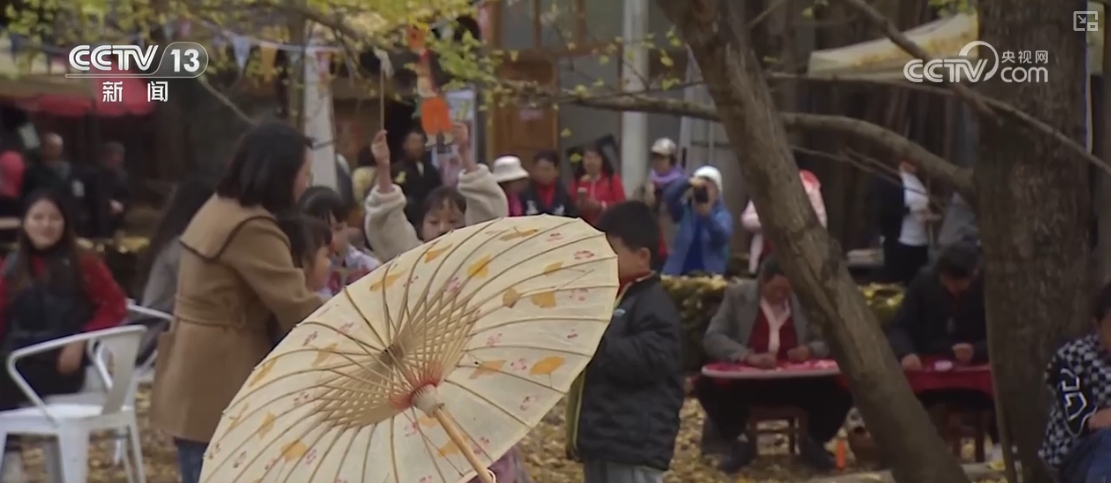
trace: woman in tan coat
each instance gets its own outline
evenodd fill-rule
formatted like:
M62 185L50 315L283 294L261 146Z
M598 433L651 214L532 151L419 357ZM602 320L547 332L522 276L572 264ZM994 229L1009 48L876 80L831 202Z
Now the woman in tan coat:
M309 141L294 128L273 122L252 128L242 139L214 195L196 214L179 240L182 246L173 322L169 331L160 338L151 409L152 424L174 437L183 483L198 483L205 451L223 411L253 370L273 346L267 331L267 321L273 314L286 332L321 305L321 299L308 289L302 271L293 265L289 240L277 226L275 215L295 210L295 202L310 182Z

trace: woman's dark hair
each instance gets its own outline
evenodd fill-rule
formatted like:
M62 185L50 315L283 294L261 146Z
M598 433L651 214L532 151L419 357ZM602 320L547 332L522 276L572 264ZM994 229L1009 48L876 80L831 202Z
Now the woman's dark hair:
M551 163L558 168L560 165L560 159L559 155L556 151L548 150L544 150L536 153L533 158L533 162L546 161Z
M324 186L314 186L306 189L298 203L299 212L308 216L328 222L329 218L333 218L338 222L346 221L352 207L348 205L340 194L331 188Z
M1093 300L1092 315L1093 319L1098 323L1103 323L1106 318L1111 314L1111 282L1103 287L1096 295Z
M612 180L614 169L612 163L599 143L592 143L583 148L582 155L585 158L586 153L592 152L598 155L602 161L602 172ZM574 176L576 180L580 179L586 174L584 164L584 159L577 163L574 163Z
M432 190L427 196L422 207L422 218L432 211L439 208L447 201L461 212L465 214L466 208L466 200L458 190L449 186L441 186Z
M301 214L282 216L277 220L279 227L288 238L290 242L290 249L294 265L299 268L305 267L307 261L312 261L318 251L332 243L332 234L330 225L322 220Z
M64 228L61 237L54 246L44 249L35 248L29 238L25 228L19 228L16 249L5 262L2 275L12 288L7 294L9 299L30 285L35 277L32 265L34 257L39 256L45 261L44 280L52 286L71 288L79 293L83 293L84 287L81 258L87 254L78 245L74 227L75 219L70 202L62 193L54 190L41 190L32 193L25 201L22 216L25 225L26 217L32 206L41 201L49 202L57 207L63 219Z
M759 268L760 282L766 282L778 276L782 276L787 277L779 261L773 257L767 257L761 263Z
M169 244L182 235L188 225L198 211L213 195L215 190L213 181L208 178L196 177L187 180L179 184L164 207L149 243L138 265L136 285L137 290L141 291L145 284L154 261L165 249Z
M223 177L216 186L216 193L222 197L236 199L242 206L261 206L272 213L277 214L293 209L296 201L293 196L293 188L295 180L305 162L306 149L312 147L312 141L290 125L277 122L269 122L251 128L241 139Z

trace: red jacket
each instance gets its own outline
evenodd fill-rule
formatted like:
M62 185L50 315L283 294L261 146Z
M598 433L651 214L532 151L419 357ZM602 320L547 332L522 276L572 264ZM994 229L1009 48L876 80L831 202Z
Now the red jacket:
M120 325L128 315L126 296L114 279L109 269L96 255L86 254L81 257L85 291L88 300L94 309L93 315L82 328L86 332L114 327ZM0 300L7 300L9 287L5 278L0 278ZM38 275L44 269L44 262L39 258L33 258L32 263L32 268ZM2 308L0 308L0 334L4 334L4 326L7 320Z
M581 217L586 221L592 224L596 221L601 212L612 205L626 200L626 196L622 185L622 181L619 175L605 175L587 182L576 180L571 187L571 196L578 200L578 194L581 188L586 192L587 197L597 202L602 206L600 211L589 212L580 210Z

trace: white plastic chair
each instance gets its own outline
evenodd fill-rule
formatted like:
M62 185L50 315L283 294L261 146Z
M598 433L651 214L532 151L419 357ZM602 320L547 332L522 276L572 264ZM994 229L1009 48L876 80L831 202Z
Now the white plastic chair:
M89 442L92 432L109 430L126 431L131 442L132 458L126 458L128 481L132 483L145 483L141 445L134 406L124 404L134 387L135 360L142 336L146 329L141 326L124 326L63 337L14 351L7 360L7 370L15 383L34 405L27 407L0 412L0 445L5 441L8 435L32 435L56 437L61 458L47 458L52 476L57 476L59 468L64 483L87 483ZM95 347L94 361L104 361L106 394L99 404L63 402L46 402L38 395L17 370L16 362L28 356L54 350L79 341Z

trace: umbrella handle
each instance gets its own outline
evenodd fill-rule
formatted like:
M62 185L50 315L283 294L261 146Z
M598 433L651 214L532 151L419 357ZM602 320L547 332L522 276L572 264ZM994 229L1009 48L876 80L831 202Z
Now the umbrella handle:
M482 483L497 483L495 475L479 461L478 457L474 454L468 441L461 433L459 429L443 407L436 408L431 415L442 425L449 438L460 450L465 458L477 472L477 476Z

